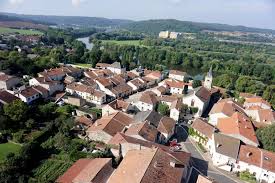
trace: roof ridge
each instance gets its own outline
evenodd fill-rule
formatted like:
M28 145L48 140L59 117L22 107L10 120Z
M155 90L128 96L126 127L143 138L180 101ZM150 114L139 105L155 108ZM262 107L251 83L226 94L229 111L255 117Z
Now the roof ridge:
M145 175L148 170L148 168L151 164L154 159L155 155L156 157L157 152L159 149L159 147L154 148L156 149L154 155L151 160L146 169L146 170L143 175L140 182L142 182L143 179ZM153 149L152 147L150 150Z

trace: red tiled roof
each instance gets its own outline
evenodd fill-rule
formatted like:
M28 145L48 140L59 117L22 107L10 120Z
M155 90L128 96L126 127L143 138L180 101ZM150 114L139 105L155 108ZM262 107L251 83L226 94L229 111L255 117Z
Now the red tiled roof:
M198 131L202 134L209 138L210 139L212 139L212 136L215 130L215 129L216 128L211 125L206 121L200 118L198 118L195 120L194 121L191 126L192 128Z
M274 152L270 152L259 148L247 145L241 145L239 155L239 160L249 164L252 165L262 168L269 171L275 172L275 162L274 164L275 158L275 154Z
M31 87L30 87L28 88L27 88L21 91L20 94L25 97L28 98L26 97L31 97L37 94L38 94L40 93Z
M140 96L140 101L145 103L154 105L157 104L158 101L156 97L153 93L143 93L141 97Z
M153 142L155 142L157 138L158 132L158 131L155 127L151 125L147 122L141 122L143 123L139 123L131 125L127 131L125 133L126 135L133 136L133 135L135 136L137 135L142 137L146 140Z
M176 124L175 120L172 119L172 118L165 116L163 117L162 117L159 124L157 129L161 132L163 133L172 134L173 132L173 130Z
M256 144L259 144L258 139L257 139L253 124L252 123L248 117L238 112L235 112L231 117L218 119L218 123L217 127L222 133L230 135L239 135L248 139Z
M79 160L70 167L63 175L58 178L56 182L61 183L91 182L105 182L111 174L113 172L113 168L111 166L110 161L112 161L111 158L97 158L95 159L81 159Z
M170 70L169 74L170 74L176 75L187 76L187 73L185 72L180 71L176 70Z
M1 91L0 89L0 101L2 101L7 104L11 103L16 100L19 100L19 98L4 90Z
M118 112L108 116L104 116L100 119L97 120L87 131L87 132L92 131L103 131L107 133L112 136L114 136L117 132L121 132L125 127L130 125L133 121L134 120L122 112Z

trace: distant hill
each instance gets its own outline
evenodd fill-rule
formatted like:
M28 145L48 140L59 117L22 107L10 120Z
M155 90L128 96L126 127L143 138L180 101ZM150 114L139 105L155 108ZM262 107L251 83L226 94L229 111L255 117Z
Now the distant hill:
M4 21L8 22L17 21L29 22L33 24L37 24L65 26L95 27L104 27L125 29L131 31L149 34L150 35L157 35L161 31L166 30L180 32L189 32L194 33L199 32L204 30L217 31L232 31L249 32L266 33L270 33L275 35L275 30L255 28L253 28L242 26L234 26L225 24L209 23L201 23L197 22L183 21L172 19L144 20L146 21L135 21L123 19L111 19L95 17L69 16L57 16L35 15L28 15L9 13L0 13L0 22Z
M199 32L204 30L219 31L232 31L249 32L266 33L270 33L275 34L275 30L266 29L254 28L247 27L243 26L234 26L225 24L209 23L202 23L186 21L181 21L173 19L160 19L158 20L149 20L133 22L122 26L124 28L128 30L133 31L140 32L148 34L152 34L156 35L157 34L161 31L166 30L180 32L189 32L194 33Z
M45 30L49 27L44 23L36 21L27 20L16 17L14 17L3 15L0 14L0 27L15 28L17 28L22 29L20 28L29 29L34 29Z
M118 27L124 24L128 24L128 23L134 22L130 20L116 19L111 19L95 17L91 17L73 16L55 16L35 15L25 15L21 14L5 13L1 13L4 15L11 17L18 18L31 21L36 21L43 22L47 24L58 25L62 25L71 26L75 25L83 27Z

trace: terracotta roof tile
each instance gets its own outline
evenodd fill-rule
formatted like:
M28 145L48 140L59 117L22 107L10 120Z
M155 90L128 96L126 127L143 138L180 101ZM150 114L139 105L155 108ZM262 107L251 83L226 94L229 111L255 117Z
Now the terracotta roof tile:
M153 126L148 123L150 122L141 122L143 123L139 123L131 125L127 131L125 133L126 135L133 136L140 136L146 140L153 142L155 142L157 138L158 134L158 129Z
M19 100L19 98L4 90L1 91L0 89L0 102L1 100L4 104L8 104L11 103L16 100Z
M215 127L210 124L206 121L200 118L198 118L195 120L194 121L191 126L192 128L198 131L202 134L209 138L210 139L212 139L212 136L215 130L216 130Z
M155 95L153 94L147 93L143 93L142 96L141 96L139 101L141 101L141 102L153 105L157 104L158 101Z
M100 119L95 122L87 131L87 132L92 131L103 131L107 133L112 136L114 136L117 132L121 132L125 127L130 125L133 121L134 120L122 112L118 112L108 116L104 116Z
M128 151L128 152L121 163L116 171L112 175L109 180L109 183L118 183L116 182L125 183L140 183L155 182L156 180L160 183L175 182L181 182L183 177L185 177L184 172L184 167L188 165L177 160L177 159L161 149L157 148L153 148L155 149L137 150ZM171 162L175 162L174 163L181 166L175 167L171 166Z
M250 119L246 116L238 112L235 112L231 117L218 119L218 123L217 128L223 133L229 135L238 135L243 137L251 141L256 144L259 144L254 128L254 127Z
M157 129L159 129L157 130L163 133L172 134L176 124L175 120L169 117L165 116L163 117L162 117L159 124Z
M113 160L110 158L98 158L94 159L81 159L79 160L70 167L63 175L58 178L56 182L61 183L68 183L87 182L106 182L108 178L111 174L113 172L113 168L111 167L111 163L109 163Z

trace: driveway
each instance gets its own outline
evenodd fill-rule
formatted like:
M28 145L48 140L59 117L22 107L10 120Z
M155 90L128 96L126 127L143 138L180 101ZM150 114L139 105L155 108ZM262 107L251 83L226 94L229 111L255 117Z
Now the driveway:
M228 175L214 167L201 152L195 147L188 137L188 127L184 126L177 126L176 129L176 134L178 141L181 145L184 151L190 152L192 157L191 161L191 165L193 166L199 171L206 176L207 176L215 180L220 183L239 183L243 181L241 181L235 180L232 176Z

